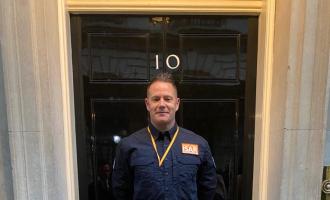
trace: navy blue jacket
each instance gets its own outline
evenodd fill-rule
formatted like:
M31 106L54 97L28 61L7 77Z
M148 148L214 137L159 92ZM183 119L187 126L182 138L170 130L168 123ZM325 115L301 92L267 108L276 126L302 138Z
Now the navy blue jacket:
M214 162L207 141L200 136L190 131L180 127L179 132L175 141L162 166L158 166L158 159L152 144L150 136L146 128L142 129L123 139L119 144L117 148L116 155L112 177L112 186L115 199L120 200L161 200L165 199L174 200L198 200L212 200L214 196L216 187L216 171ZM169 132L169 138L155 129L152 125L149 125L152 134L155 139L157 148L161 158L176 130L177 126L173 127ZM198 155L183 153L182 143L198 145Z

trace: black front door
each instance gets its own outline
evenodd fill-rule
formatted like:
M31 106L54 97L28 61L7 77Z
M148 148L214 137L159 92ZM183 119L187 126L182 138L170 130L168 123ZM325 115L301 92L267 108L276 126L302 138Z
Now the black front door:
M217 199L251 199L252 185L255 94L257 17L245 16L155 16L133 15L71 15L72 46L74 73L74 81L79 184L79 191L80 199L108 199L111 195L110 175L116 146L120 139L147 125L147 114L144 104L147 83L156 74L163 71L171 72L177 80L181 105L176 117L179 125L191 130L204 137L209 143L216 163L219 182L217 192Z

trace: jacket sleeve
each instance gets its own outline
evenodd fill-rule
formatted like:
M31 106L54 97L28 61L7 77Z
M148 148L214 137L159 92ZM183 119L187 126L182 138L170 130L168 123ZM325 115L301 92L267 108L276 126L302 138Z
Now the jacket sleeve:
M216 169L214 161L209 147L206 143L204 155L202 161L202 163L198 171L197 185L198 189L198 199L201 200L208 200L213 199L215 194L217 181L216 176Z
M116 151L116 155L113 167L112 182L112 184L113 194L116 200L128 200L132 199L133 190L132 175L130 171L129 162L129 153L127 148L125 148L125 143L124 145L125 140L122 140L122 142L118 144Z

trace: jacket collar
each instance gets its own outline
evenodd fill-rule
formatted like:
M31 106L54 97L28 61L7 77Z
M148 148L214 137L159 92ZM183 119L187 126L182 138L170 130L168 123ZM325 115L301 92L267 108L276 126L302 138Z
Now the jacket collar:
M163 132L159 131L156 127L153 126L151 122L149 122L148 124L149 130L150 128L151 133L155 139L158 139L161 134L165 134L167 132L169 133L170 139L172 139L177 129L177 125L176 122L172 128L170 128L170 130Z

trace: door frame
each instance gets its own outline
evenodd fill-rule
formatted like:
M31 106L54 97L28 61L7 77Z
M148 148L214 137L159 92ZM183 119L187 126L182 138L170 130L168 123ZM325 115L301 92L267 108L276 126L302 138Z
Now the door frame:
M137 14L141 13L146 14L211 14L250 15L259 15L258 40L257 71L255 125L253 184L252 198L260 200L267 199L268 193L269 176L270 142L270 132L271 128L270 121L271 106L273 69L273 49L275 18L275 0L212 0L207 3L199 0L163 0L159 1L151 0L147 1L141 0L125 1L115 0L111 1L101 0L58 0L58 14L59 40L61 71L61 82L63 101L65 148L66 167L65 172L67 179L67 195L68 199L79 199L78 178L76 147L75 122L73 96L73 86L71 44L69 13L106 13Z

